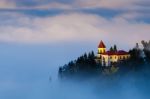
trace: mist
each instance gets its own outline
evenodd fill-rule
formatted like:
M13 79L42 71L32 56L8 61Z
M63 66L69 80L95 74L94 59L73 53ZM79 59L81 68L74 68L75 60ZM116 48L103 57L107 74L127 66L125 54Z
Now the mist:
M149 85L150 85L149 71L144 71L140 73L133 73L135 74L130 73L122 77L117 76L107 77L99 77L91 78L84 80L82 78L76 79L68 79L62 80L58 78L58 67L66 63L71 60L73 60L85 52L89 52L93 49L96 49L95 45L89 44L82 44L78 45L78 44L67 43L65 44L59 44L51 45L53 44L41 45L30 45L8 44L1 44L0 47L0 99L111 99L149 99L150 95L149 94L150 89Z

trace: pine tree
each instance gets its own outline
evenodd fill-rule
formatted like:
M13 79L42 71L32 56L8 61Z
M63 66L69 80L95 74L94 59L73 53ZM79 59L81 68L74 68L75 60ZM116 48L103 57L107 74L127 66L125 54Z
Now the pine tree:
M137 42L136 45L135 49L139 50L137 49L139 49L139 44Z
M115 53L116 51L117 53L117 46L115 44L113 49Z
M115 50L111 47L110 50L112 52Z

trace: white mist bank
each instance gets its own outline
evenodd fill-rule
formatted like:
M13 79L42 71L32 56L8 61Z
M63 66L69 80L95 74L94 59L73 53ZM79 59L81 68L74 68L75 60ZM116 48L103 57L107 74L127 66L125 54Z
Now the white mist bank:
M126 76L119 80L115 80L112 78L108 80L102 79L99 78L98 80L95 78L84 81L75 80L69 81L71 80L63 81L62 81L57 78L58 66L63 65L69 61L76 58L76 57L81 55L84 51L89 49L84 49L86 47L80 48L77 53L77 49L79 48L74 46L74 48L71 46L67 47L63 47L60 51L58 46L30 46L2 45L4 46L0 46L0 82L0 99L111 99L149 99L149 93L150 89L149 85L150 81L149 79L142 79L141 77L137 76ZM51 81L50 82L49 77L51 77ZM90 49L92 47L88 47ZM56 56L56 52L58 56Z
M150 87L148 87L150 82L150 80L146 79L138 78L138 76L136 75L129 75L126 77L124 77L120 79L119 80L114 77L106 80L105 78L97 78L91 79L84 81L75 80L69 81L71 80L62 81L58 80L54 81L56 83L51 83L51 85L52 89L50 91L51 95L53 98L54 99L111 99L109 98L114 99L149 99L149 93Z

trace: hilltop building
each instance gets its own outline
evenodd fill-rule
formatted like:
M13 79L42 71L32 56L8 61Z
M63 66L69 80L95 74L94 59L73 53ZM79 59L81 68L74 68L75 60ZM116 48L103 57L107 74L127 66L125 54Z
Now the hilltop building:
M110 51L106 51L106 47L104 43L102 42L104 41L100 41L99 45L98 46L98 51L96 61L97 62L102 64L102 66L112 66L113 64L127 59L130 58L130 54L127 52L123 50Z

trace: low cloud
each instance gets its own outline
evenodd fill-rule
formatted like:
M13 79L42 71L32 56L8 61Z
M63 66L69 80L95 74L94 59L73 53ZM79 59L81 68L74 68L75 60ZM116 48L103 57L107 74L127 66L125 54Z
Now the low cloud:
M40 1L42 0L28 0L24 1L12 0L0 0L0 10L4 11L17 10L29 11L38 10L38 11L45 10L60 10L66 12L77 12L82 11L86 9L86 10L103 9L108 9L112 11L118 11L122 13L116 14L116 16L120 15L119 16L124 18L133 20L140 19L144 20L145 19L149 19L150 5L150 1L146 0L110 0L71 0L71 1L66 3L62 2L59 0L56 1L52 0L53 1L46 0Z
M85 0L87 1L83 0L76 0L76 5L77 3L80 7L85 8L106 8L115 9L119 8L128 7L132 5L135 5L133 4L140 1L138 0L131 0L129 1L125 0L127 1L123 0L108 0L110 1L106 0Z
M150 32L149 27L150 29L150 24L142 23L130 22L125 19L121 17L116 17L111 19L107 19L103 17L96 15L80 13L76 13L60 14L55 16L43 17L45 18L35 17L35 18L24 15L20 15L12 16L8 13L0 16L2 17L0 18L5 17L4 20L1 20L0 29L0 41L3 42L25 43L31 44L32 43L38 43L36 44L43 43L47 43L66 42L70 42L75 41L80 42L84 41L89 42L98 41L102 39L105 41L109 41L120 44L127 44L131 46L132 45L136 43L134 42L139 42L144 39L145 40L149 40Z
M5 0L0 0L0 9L12 9L16 8L16 3L11 1Z
M48 0L43 1L35 0L37 1L32 0L28 1L30 0L25 1L11 0L0 0L0 8L5 8L12 9L10 8L21 9L70 9L68 10L73 9L86 9L101 8L112 9L119 10L123 9L121 10L127 10L150 9L149 4L150 6L150 2L147 0L141 0L143 1L139 0L85 0L87 1L83 0L70 0L73 2L63 3L58 0L56 1L50 1L52 0L48 1ZM26 3L32 4L30 5L26 5Z

